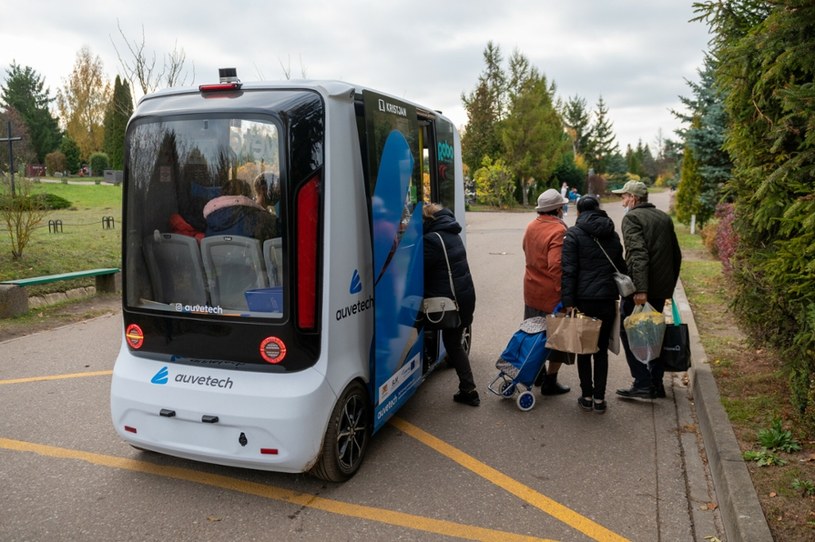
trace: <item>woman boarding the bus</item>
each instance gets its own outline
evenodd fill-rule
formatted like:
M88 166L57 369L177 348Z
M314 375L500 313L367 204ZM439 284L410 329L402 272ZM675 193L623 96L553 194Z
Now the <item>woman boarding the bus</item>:
M480 400L474 380L468 356L462 345L462 336L465 329L472 324L476 298L475 291L466 256L466 250L459 234L462 230L451 211L435 203L424 204L423 212L424 232L424 292L426 298L439 296L455 298L458 304L461 323L458 328L442 330L442 340L448 356L448 362L455 369L459 379L459 390L453 397L454 401L478 407ZM453 285L455 292L450 291L450 282L447 259L449 259L449 272L452 276Z

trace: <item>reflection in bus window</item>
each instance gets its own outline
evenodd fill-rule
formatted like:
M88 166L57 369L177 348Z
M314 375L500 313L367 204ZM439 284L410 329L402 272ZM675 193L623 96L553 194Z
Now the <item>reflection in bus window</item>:
M274 122L231 118L193 119L164 122L142 122L132 128L129 162L130 183L139 188L129 200L128 248L131 255L142 254L143 258L129 257L130 280L127 289L128 305L175 312L271 317L282 317L285 249L285 234L279 202L281 193L279 131ZM191 237L197 241L193 244L179 241L179 237Z

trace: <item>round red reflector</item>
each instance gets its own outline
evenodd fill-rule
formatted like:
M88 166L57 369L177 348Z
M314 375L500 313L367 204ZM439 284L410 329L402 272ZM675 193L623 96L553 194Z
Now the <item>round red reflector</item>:
M262 358L269 363L276 364L282 361L286 355L286 347L282 340L273 336L272 337L268 337L261 342L260 347L260 353Z
M142 347L144 340L144 335L142 330L139 326L135 324L130 324L126 329L126 339L129 346L135 349L138 349Z

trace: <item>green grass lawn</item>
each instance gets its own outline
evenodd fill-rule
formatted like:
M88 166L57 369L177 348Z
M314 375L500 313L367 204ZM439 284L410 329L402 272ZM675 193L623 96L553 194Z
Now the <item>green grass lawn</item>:
M11 241L6 223L0 223L0 280L8 280L106 267L121 267L122 187L108 184L85 183L81 184L35 183L27 186L31 194L47 192L55 194L71 202L71 208L49 212L35 229L21 259L13 260L11 250ZM56 291L62 291L67 288L94 284L94 278L29 288L33 295ZM49 228L49 221L61 221L61 231L54 233L54 227ZM103 228L104 217L113 217L113 228Z

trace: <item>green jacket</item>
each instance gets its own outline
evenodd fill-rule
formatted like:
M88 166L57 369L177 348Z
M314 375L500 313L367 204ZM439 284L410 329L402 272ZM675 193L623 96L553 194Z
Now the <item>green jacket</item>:
M629 273L633 280L637 292L647 292L648 297L654 299L668 299L672 297L679 274L682 256L672 221L669 215L647 202L639 204L625 214L622 221L622 230L626 253L625 258Z

